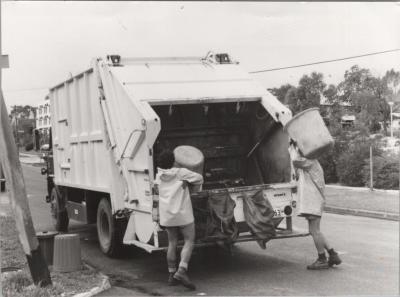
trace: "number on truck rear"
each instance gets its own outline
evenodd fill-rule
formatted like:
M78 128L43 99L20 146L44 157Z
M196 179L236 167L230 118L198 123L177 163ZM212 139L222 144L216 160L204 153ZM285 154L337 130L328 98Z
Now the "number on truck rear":
M292 192L290 188L285 188L283 189L268 189L264 190L264 197L268 199L272 205L272 206L274 210L274 217L284 217L289 216L293 213L292 204L293 197L292 196Z

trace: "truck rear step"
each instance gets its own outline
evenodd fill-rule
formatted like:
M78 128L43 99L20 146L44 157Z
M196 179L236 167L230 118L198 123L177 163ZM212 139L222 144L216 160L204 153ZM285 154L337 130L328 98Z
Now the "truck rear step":
M275 236L270 239L280 239L298 237L305 237L311 234L303 230L292 230L292 231L285 229L278 228ZM156 247L150 244L148 244L135 240L125 241L125 244L134 245L145 250L149 253L160 251L165 251L169 248L167 246L163 247ZM241 235L236 239L234 243L246 242L253 241L257 241L258 239L257 237L249 233L246 233ZM216 245L216 241L202 241L200 240L195 243L195 247L201 247L212 246ZM180 249L183 245L183 241L180 241L178 247Z

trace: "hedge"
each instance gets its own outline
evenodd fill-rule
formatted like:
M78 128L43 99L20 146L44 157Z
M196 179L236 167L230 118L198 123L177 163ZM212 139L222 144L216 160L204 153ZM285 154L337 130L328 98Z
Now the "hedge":
M373 184L374 188L381 189L399 189L399 156L391 155L385 155L383 156L379 156L373 157ZM365 185L370 185L370 169L369 164L365 164L363 171L363 180Z

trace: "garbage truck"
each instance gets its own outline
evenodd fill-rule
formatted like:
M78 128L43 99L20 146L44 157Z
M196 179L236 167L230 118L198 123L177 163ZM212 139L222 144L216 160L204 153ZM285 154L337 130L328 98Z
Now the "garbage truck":
M42 169L42 174L47 174L48 190L47 200L57 230L67 232L70 219L89 224L96 224L100 249L107 255L115 256L123 245L134 245L150 252L167 249L168 243L165 228L159 224L158 207L158 196L155 180L157 169L157 156L165 149L173 149L182 145L196 147L204 156L203 176L204 182L201 190L190 195L193 206L206 203L209 196L227 193L235 204L233 215L239 231L233 243L258 240L246 222L243 207L243 197L259 192L273 207L273 220L276 232L272 239L288 238L309 235L292 227L292 217L295 213L297 186L288 151L289 138L283 127L292 117L291 111L271 94L235 61L227 54L209 53L203 57L129 58L116 55L93 59L90 68L49 89L51 112L51 148L47 157L48 165ZM213 240L196 237L196 247L214 244ZM195 209L195 227L202 226L196 222L198 216ZM196 234L203 233L196 229Z

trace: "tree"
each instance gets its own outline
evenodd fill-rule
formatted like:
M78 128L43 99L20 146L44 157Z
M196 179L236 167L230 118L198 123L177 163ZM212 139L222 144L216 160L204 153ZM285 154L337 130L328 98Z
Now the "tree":
M339 103L338 89L335 85L331 84L324 90L324 92L323 93L326 98L327 99L329 103L333 104L335 103Z
M383 80L387 87L388 91L386 95L386 100L389 102L394 102L393 110L399 109L400 111L400 72L398 72L393 69L389 70L389 72L388 70L383 78Z
M343 113L342 107L340 103L338 92L338 88L334 85L330 84L324 91L323 94L327 100L330 105L329 111L326 111L326 114L323 114L323 112L321 109L321 114L326 117L329 118L329 125L328 127L332 135L335 136L341 133L342 129L341 125L341 121Z
M340 102L347 102L352 103L352 95L358 92L363 90L365 87L365 82L371 75L369 69L361 68L357 65L353 65L350 69L345 71L344 77L344 81L338 84L338 88L340 95Z
M353 96L353 100L354 104L358 107L359 111L357 114L357 119L359 123L363 126L367 127L369 132L374 133L378 132L381 128L380 123L383 119L383 115L381 111L381 104L375 95L367 91L362 92L358 92Z
M20 105L14 105L16 106L12 106L12 108L10 114L12 117L16 116L19 118L29 118L30 113L32 110L35 115L36 110L35 108L29 105L24 105L26 106Z
M392 70L387 71L384 77L383 76L383 81L386 85L388 89L388 95L387 97L388 101L399 102L400 102L400 72L396 72L394 69L390 69Z
M350 70L345 71L344 80L338 85L339 95L339 101L351 103L354 107L357 118L361 125L358 126L367 126L370 132L374 133L380 130L380 122L382 122L382 127L387 134L387 124L390 118L390 108L386 100L388 93L388 86L384 78L379 78L372 76L369 70L364 68L361 68L357 65L353 65Z
M297 89L297 94L298 98L301 103L301 109L304 110L313 107L317 107L320 105L321 97L326 87L326 85L323 80L323 74L321 73L312 72L310 76L305 75L300 79L298 88Z
M281 87L268 89L271 93L277 97L279 101L289 106L293 113L294 114L309 108L314 107L319 107L321 98L321 95L326 87L326 85L323 80L323 73L312 72L311 75L303 75L299 82L298 88L289 84L282 85Z
M273 95L277 97L278 100L284 104L288 104L287 103L285 100L288 90L295 87L289 84L285 84L278 88L274 88L268 89Z

